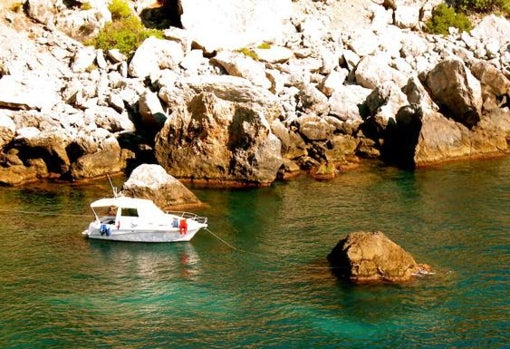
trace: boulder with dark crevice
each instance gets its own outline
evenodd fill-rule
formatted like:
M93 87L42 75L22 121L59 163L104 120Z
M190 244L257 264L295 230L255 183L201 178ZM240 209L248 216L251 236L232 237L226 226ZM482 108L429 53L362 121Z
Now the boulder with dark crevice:
M457 59L448 59L437 64L432 70L428 72L424 78L424 83L432 98L436 104L440 107L442 114L449 117L471 129L479 123L481 118L482 100L482 91L480 81L476 79L463 62Z
M339 278L356 283L379 282L383 282L400 283L412 280L415 276L430 273L431 267L425 264L418 264L412 256L398 245L392 241L381 232L352 232L345 238L339 241L327 257L334 274Z
M180 0L158 0L141 11L140 17L144 25L149 28L164 29L172 27L182 28L181 16L182 14L182 8Z

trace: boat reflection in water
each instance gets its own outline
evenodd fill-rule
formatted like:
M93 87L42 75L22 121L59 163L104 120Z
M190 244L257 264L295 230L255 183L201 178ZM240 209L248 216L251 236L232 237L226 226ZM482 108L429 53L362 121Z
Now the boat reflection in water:
M194 247L190 243L176 244L136 244L125 242L110 243L105 241L89 240L90 250L97 258L101 259L104 268L110 269L110 275L116 275L115 279L120 280L124 275L127 279L132 278L133 273L144 280L153 282L177 278L190 279L197 277L200 273L200 258Z

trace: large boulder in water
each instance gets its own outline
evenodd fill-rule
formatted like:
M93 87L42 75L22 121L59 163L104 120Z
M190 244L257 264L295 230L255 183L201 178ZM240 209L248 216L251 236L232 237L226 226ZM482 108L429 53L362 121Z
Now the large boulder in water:
M139 198L150 199L158 206L164 209L170 208L174 209L179 208L200 206L202 203L193 193L180 182L166 172L164 168L159 165L149 164L142 164L133 170L128 180L124 184L122 188L122 194L126 196Z
M339 241L328 256L328 260L333 270L334 274L340 278L347 279L355 283L370 282L405 282L410 280L416 275L429 271L431 267L421 264L417 264L413 257L381 232L353 232L343 239Z

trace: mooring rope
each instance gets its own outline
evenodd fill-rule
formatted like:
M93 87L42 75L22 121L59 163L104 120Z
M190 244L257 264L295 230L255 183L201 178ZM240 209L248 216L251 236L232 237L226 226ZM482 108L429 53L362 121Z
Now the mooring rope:
M10 210L0 209L0 213L19 214L30 214L46 216L57 216L80 217L90 217L90 215L78 214L65 214L54 212L27 211L25 210ZM269 259L267 255L262 254L242 249L235 246L219 236L212 231L208 228L204 229L219 241L225 245L233 250L243 253L248 254L262 258L264 262L272 263ZM332 267L310 267L307 268L316 269L335 269ZM294 265L296 264L288 262L286 264ZM282 263L281 261L278 263Z
M274 264L272 261L270 261L267 255L257 253L238 248L217 235L208 228L204 229L214 237L231 249L239 252L248 254L263 258L262 262L264 262ZM329 270L336 269L335 267L327 266L328 267L310 266L305 267L308 269L319 270ZM279 263L282 264L286 264L292 266L296 266L297 263L286 262L282 262L280 259Z
M264 255L249 251L241 249L231 244L213 232L208 228L204 229L221 242L232 249L240 252L249 254L261 257L265 257Z

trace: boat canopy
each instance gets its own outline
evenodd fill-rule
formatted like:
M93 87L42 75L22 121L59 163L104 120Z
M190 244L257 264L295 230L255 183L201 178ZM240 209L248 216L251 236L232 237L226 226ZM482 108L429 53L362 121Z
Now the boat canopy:
M113 198L105 198L97 200L91 203L90 206L94 211L94 208L106 208L114 206L119 208L126 209L137 209L139 217L152 217L163 216L165 213L157 206L150 200L144 199L125 197L117 197Z

